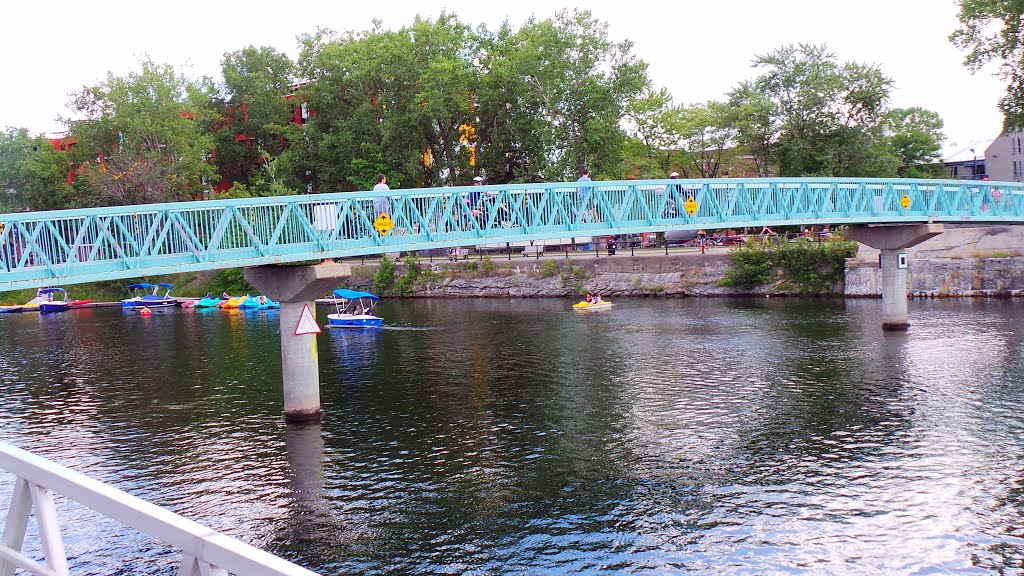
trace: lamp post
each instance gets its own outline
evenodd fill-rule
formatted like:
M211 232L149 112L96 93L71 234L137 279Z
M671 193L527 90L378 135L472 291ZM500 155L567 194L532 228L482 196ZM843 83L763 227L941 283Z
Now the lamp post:
M977 158L975 148L970 149L973 155L972 168L972 179L977 180Z

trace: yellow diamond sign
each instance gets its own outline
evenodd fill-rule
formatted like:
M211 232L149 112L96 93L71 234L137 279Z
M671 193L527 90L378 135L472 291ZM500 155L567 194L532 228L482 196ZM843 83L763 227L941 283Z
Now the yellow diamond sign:
M692 216L695 214L698 208L698 204L696 202L693 197L689 197L684 204L684 208L689 215Z
M908 209L911 203L909 196L905 194L902 198L900 202L902 206L904 209Z
M373 225L381 236L385 236L392 228L394 224L387 213L381 213L375 221Z

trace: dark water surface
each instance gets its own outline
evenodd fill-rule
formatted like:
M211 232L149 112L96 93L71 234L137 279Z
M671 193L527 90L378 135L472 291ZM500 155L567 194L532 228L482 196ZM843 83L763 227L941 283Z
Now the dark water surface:
M1003 301L912 302L909 333L882 334L878 301L689 300L623 300L608 312L573 313L562 300L444 300L385 302L379 309L392 328L376 331L331 331L318 338L324 420L319 426L294 427L283 424L276 314L180 310L144 318L115 309L0 316L0 438L322 573L513 574L559 573L862 574L1021 574L1024 557L1024 345L1023 304ZM63 499L59 503L73 574L174 574L178 553ZM0 505L6 507L12 476L0 475Z

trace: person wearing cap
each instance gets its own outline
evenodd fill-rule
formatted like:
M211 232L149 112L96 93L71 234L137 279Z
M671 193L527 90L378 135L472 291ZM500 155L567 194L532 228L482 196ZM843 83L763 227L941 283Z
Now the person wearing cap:
M475 190L468 193L468 202L471 207L477 207L479 204L481 196L480 192ZM480 176L475 176L472 180L473 186L478 186L482 185L484 179Z
M669 176L670 179L678 179L679 177L679 176L678 172L672 172Z

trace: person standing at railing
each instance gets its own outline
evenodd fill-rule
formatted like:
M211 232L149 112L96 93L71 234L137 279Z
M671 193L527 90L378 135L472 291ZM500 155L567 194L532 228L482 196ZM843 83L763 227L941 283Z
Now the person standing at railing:
M468 202L471 209L477 208L479 205L481 197L481 192L477 190L471 190L467 195ZM475 176L472 181L473 186L481 186L483 182L483 178L480 176Z
M664 217L675 217L679 215L679 210L678 206L679 200L682 190L681 185L677 184L673 184L666 188L666 195L665 202ZM675 180L679 178L679 173L674 171L669 174L669 179Z
M374 214L371 218L375 220L385 214L394 221L394 214L391 213L391 196L379 196L374 199ZM387 176L380 174L377 178L377 182L374 186L374 192L387 192L391 190L387 185Z
M481 199L482 195L479 190L473 189L466 196L466 200L468 211L481 225L482 223ZM472 180L472 184L474 187L483 185L483 178L480 176L475 176Z
M580 216L581 222L586 222L587 220L586 202L588 194L591 192L591 188L586 187L578 189L578 193ZM588 169L584 168L580 172L580 176L576 182L591 182L592 180ZM596 214L595 216L595 222L596 220Z
M375 197L373 201L373 206L376 219L382 214L386 214L391 218L391 204L389 196L383 196ZM387 183L387 178L384 174L380 174L377 179L377 183L373 188L373 192L383 192L391 190Z

